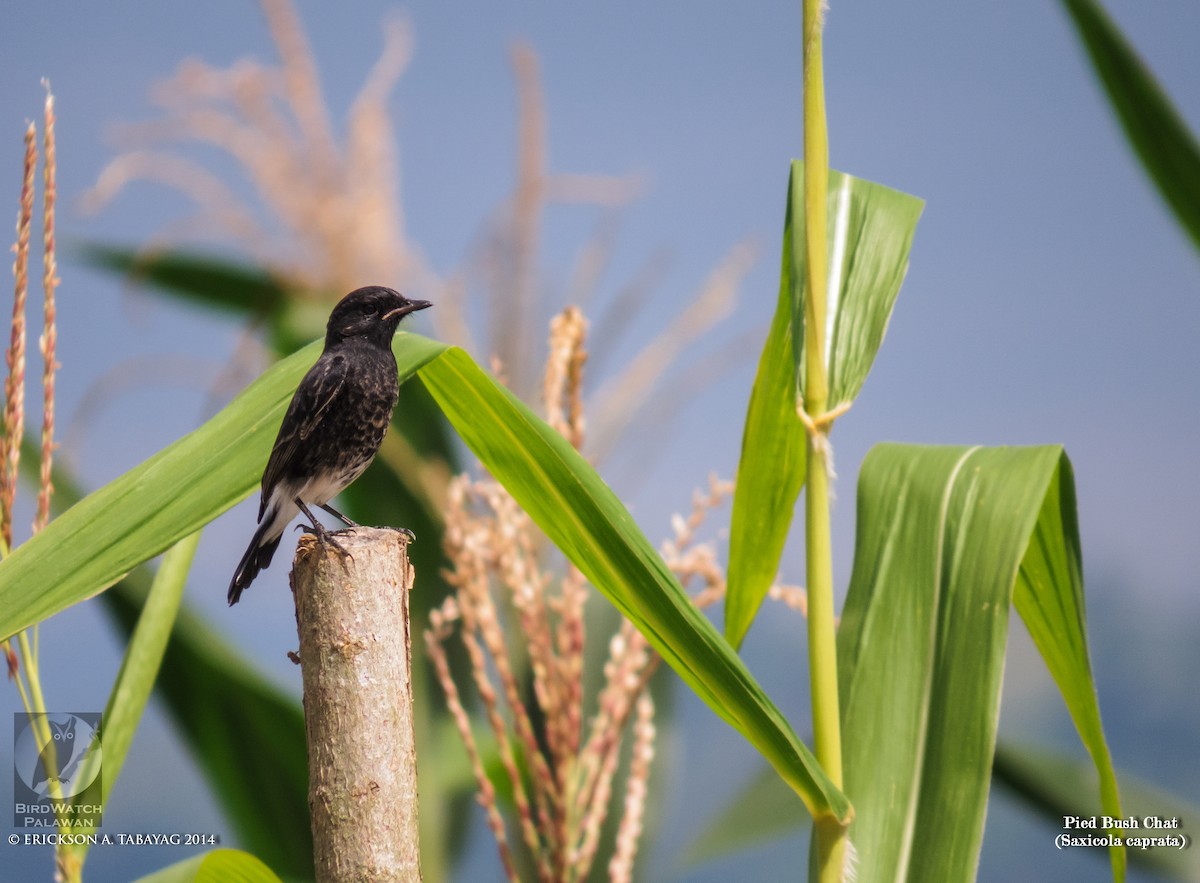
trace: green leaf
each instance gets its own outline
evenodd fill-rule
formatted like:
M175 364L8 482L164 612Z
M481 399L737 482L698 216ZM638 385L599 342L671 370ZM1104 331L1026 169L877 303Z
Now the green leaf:
M725 634L734 645L740 645L775 576L791 522L794 506L805 479L805 427L796 413L804 390L804 306L806 298L806 259L802 163L793 160L788 191L778 301L748 405L732 515L728 590L725 606ZM912 239L924 202L908 195L831 170L829 174L828 212L830 231L828 326L826 353L830 409L852 402L862 388L880 346L907 267Z
M1012 599L1063 696L1065 704L1099 774L1101 806L1109 816L1119 817L1121 813L1117 784L1111 758L1104 736L1087 646L1081 556L1073 475L1069 461L1063 456L1047 489L1038 521L1021 563ZM1124 873L1125 851L1112 848L1114 867Z
M402 379L420 368L423 381L466 443L576 565L645 633L653 645L713 709L751 741L800 795L812 813L845 818L848 805L724 639L692 603L616 497L576 451L459 350L413 334L399 334L395 344ZM221 513L254 490L290 393L316 356L317 343L273 367L206 424L74 506L0 563L0 635L7 635L103 590L133 568Z
M187 859L139 879L136 883L282 883L279 877L272 872L268 866L251 854L233 849L217 849Z
M157 676L169 638L179 610L188 575L200 537L199 531L180 541L164 555L131 638L104 714L104 797L106 802L118 776Z
M308 775L303 713L300 704L261 675L247 656L185 604L177 617L156 686L160 700L166 704L178 734L198 764L242 845L290 879L312 879L312 844L308 804ZM107 609L128 631L146 601L146 589L138 571L102 596Z
M180 736L210 785L241 843L291 880L312 879L311 829L307 803L307 760L303 716L300 703L282 691L257 672L255 664L183 601L176 616L154 685ZM151 597L151 579L146 566L137 567L99 599L125 639L131 641ZM55 506L69 508L83 496L74 480L56 465L53 476ZM110 787L117 772L109 766L111 718L105 711L105 784ZM22 455L33 464L28 474L37 475L41 445L27 438ZM271 826L262 825L263 818L271 818Z
M1061 667L1066 703L1092 709L1082 719L1100 725L1094 687L1075 647L1086 648L1071 472L1061 447L1007 448L926 447L888 444L876 446L865 460L860 478L854 570L838 636L846 789L858 813L849 833L858 850L861 880L974 880L988 794L1010 608L1015 594L1030 590L1042 607L1059 606L1066 615L1049 618L1059 630L1047 636L1047 649L1062 660L1048 663L1052 671ZM1103 781L1115 781L1106 748L1093 756ZM1124 878L1124 854L1113 852L1114 878ZM1121 815L1114 793L1105 795L1106 813ZM1098 737L1080 728L1086 746ZM1045 580L1020 575L1053 573ZM1019 582L1037 583L1032 589L1020 589Z
M913 235L924 204L921 199L832 170L829 175L829 194L830 266L826 366L829 388L828 409L852 403L864 384L883 339L899 289L906 273ZM800 285L800 300L796 301L797 319L793 320L793 339L803 343L804 289ZM805 232L801 213L795 226L792 250L797 257L803 254ZM804 354L796 346L797 370L800 377L799 394L802 400L804 387ZM795 168L793 179L802 178L802 169ZM797 267L802 279L803 266Z
M1063 0L1124 131L1146 171L1177 219L1196 245L1200 247L1200 146L1185 122L1153 75L1101 6L1093 0Z
M268 315L278 311L288 302L287 288L271 274L257 267L236 263L214 255L174 251L160 252L98 244L87 244L78 249L84 262L125 275L132 280L145 283L190 302L243 315Z
M725 635L734 646L740 645L774 579L791 524L795 503L806 478L805 429L797 414L796 387L792 348L790 306L785 310L782 296L772 322L749 401L731 516L728 580L724 609Z
M495 384L463 351L451 348L421 368L420 376L466 444L550 538L609 600L644 633L656 650L715 712L746 737L798 793L812 813L844 818L850 808L726 641L692 603L615 495L572 447L509 392Z
M103 804L107 802L122 769L135 733L156 680L180 605L189 570L200 538L199 531L178 542L164 556L125 652L124 658L103 714ZM90 844L85 841L73 847L82 865ZM91 833L95 828L86 828L78 833ZM98 763L101 755L94 755Z

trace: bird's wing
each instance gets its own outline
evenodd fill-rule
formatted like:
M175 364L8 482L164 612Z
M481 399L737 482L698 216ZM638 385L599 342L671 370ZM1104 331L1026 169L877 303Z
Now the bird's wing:
M349 375L347 360L342 353L322 355L301 381L286 413L263 475L259 519L263 515L272 491L299 447L322 422L330 406L344 386Z

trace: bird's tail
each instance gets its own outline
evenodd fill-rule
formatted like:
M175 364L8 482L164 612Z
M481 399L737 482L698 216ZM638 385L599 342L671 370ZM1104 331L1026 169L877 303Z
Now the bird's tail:
M273 537L268 538L275 526L274 511L265 514L237 568L229 586L227 598L230 606L239 602L242 593L251 583L260 571L268 567L281 540L282 531L277 532Z

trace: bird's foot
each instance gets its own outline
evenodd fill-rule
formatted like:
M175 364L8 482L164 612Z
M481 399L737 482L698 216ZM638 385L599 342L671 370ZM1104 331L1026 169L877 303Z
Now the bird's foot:
M396 532L402 533L406 535L410 543L416 541L416 536L411 530L407 528L402 527L400 528L395 528Z
M318 541L321 545L331 547L344 557L353 560L353 556L348 552L320 522L314 519L313 525L301 524L297 525L297 529L305 533L315 535Z
M301 511L310 521L311 525L300 525L300 529L307 533L311 533L316 536L320 544L333 547L345 558L353 560L353 556L340 544L312 513L301 499L297 496L295 503ZM344 521L349 521L334 510L329 510Z

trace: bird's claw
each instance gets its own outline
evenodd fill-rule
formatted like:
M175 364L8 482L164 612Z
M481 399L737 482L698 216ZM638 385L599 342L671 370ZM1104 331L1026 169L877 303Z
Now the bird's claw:
M295 527L305 533L314 535L320 544L334 548L338 553L352 561L354 560L353 555L346 550L333 536L330 532L320 525L310 525L301 523ZM353 528L348 530L353 533Z

